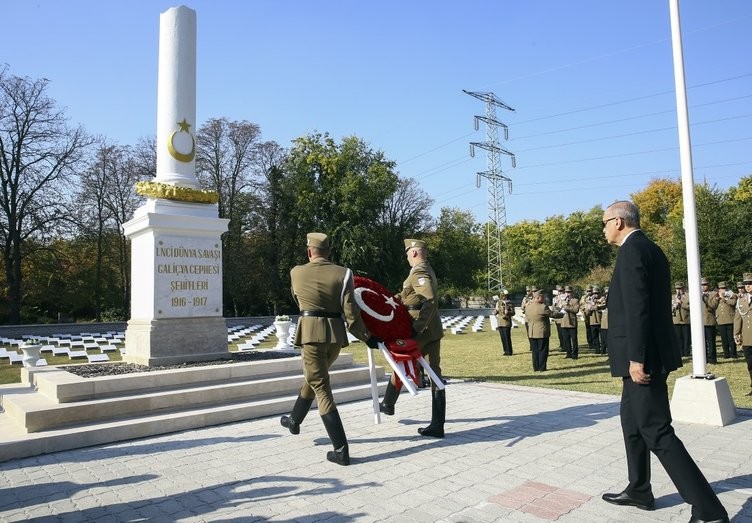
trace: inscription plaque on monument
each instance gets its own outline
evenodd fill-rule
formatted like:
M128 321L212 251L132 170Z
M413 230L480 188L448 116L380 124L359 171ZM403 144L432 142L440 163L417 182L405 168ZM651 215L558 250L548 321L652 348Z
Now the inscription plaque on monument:
M156 318L220 316L222 311L222 254L221 245L214 239L160 235L155 238L154 266L157 305Z

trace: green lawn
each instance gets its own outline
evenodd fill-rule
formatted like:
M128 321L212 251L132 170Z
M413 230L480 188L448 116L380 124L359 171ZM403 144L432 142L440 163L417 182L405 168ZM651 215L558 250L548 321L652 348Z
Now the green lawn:
M455 335L447 333L442 341L442 369L446 378L465 380L497 382L528 386L619 395L621 391L621 380L610 376L606 356L587 353L584 329L578 328L580 339L580 355L578 360L564 359L563 352L557 351L558 343L555 333L551 340L551 349L548 364L548 371L544 373L533 373L528 342L523 329L513 329L512 334L514 357L503 357L498 332L489 330L488 325L484 332ZM744 395L750 391L750 380L744 359L741 355L738 360L726 360L721 357L717 365L708 365L707 371L727 379L736 407L752 408L752 397ZM20 364L9 365L6 360L0 360L0 383L16 383L20 381ZM345 350L352 353L357 362L367 364L367 349L361 342L349 346ZM691 360L687 358L683 367L670 375L669 384L672 390L675 378L690 374L692 370ZM49 365L71 363L67 357L53 357L45 355ZM381 355L376 352L376 360L379 365L387 366ZM110 360L115 361L120 359L119 353L110 353ZM272 347L276 341L272 338L261 347Z
M554 332L551 341L551 348L546 373L533 373L529 345L523 329L512 329L514 356L508 357L503 356L499 337L497 331L490 331L487 326L484 332L454 335L448 332L442 340L442 370L445 378L505 383L526 386L621 395L621 379L611 377L606 356L591 354L586 348L584 329L578 328L580 340L580 351L578 360L564 359L564 353L558 350L558 340ZM719 358L718 365L707 365L707 371L727 379L735 405L742 408L752 408L752 397L744 395L750 391L750 380L744 359L741 355L738 360ZM671 391L676 378L691 374L692 370L691 359L686 358L684 366L670 375L669 386ZM354 354L356 361L367 363L367 353L362 344L354 344L345 349ZM388 365L378 353L376 361L382 365Z

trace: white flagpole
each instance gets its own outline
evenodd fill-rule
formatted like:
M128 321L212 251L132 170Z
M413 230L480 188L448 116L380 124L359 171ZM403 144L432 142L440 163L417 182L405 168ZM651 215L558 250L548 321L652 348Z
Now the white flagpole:
M706 363L702 299L700 262L693 175L692 157L687 102L679 8L678 0L670 0L670 14L678 126L684 218L684 226L686 246L688 287L689 292L693 377L702 377L706 376Z

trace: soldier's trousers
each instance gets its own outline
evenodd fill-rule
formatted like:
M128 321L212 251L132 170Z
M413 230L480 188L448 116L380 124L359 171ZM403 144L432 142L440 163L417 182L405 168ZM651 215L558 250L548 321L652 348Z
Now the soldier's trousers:
M729 358L729 357L736 358L737 356L737 347L733 337L733 324L720 324L718 326L717 325L721 340L721 346L724 357Z
M323 416L335 410L336 406L333 397L328 370L337 358L342 348L336 344L312 343L302 345L302 357L305 382L298 393L305 399L317 399L319 414Z
M674 324L675 333L680 347L682 356L686 357L691 355L691 333L689 324Z
M588 327L588 331L590 334L590 349L597 354L601 354L600 329L600 324L593 324L591 323Z
M434 373L441 379L443 379L440 364L441 360L440 349L440 339L436 340L430 341L421 344L420 349L422 354L427 360ZM432 390L435 390L435 386L432 382Z
M573 359L578 359L578 350L577 327L562 327L562 331L563 347L566 352L566 356Z
M717 359L716 340L716 326L704 326L705 345L706 353L706 361L709 363L716 363Z
M511 327L499 327L500 338L502 345L504 355L512 355L513 353L511 337Z

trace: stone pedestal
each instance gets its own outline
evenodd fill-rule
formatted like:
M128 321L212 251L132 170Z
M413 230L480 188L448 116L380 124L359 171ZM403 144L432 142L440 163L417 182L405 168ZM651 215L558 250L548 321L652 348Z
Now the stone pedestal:
M226 325L222 315L222 249L220 235L227 230L228 220L217 218L217 205L196 204L150 198L123 227L132 245L131 266L131 317L126 330L125 362L147 365L172 364L193 361L205 361L229 356Z
M727 380L723 378L706 379L684 376L676 380L670 406L672 418L676 421L718 426L726 426L736 418L736 409L732 399Z

